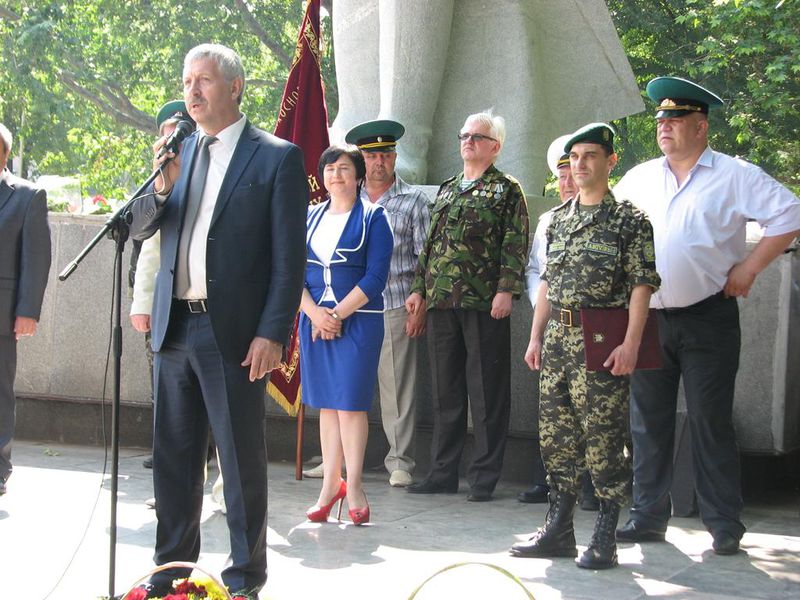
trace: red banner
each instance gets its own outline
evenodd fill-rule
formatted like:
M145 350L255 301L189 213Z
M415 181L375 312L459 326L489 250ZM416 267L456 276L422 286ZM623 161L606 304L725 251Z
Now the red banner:
M324 199L326 191L317 176L317 167L320 155L329 145L327 112L320 66L320 0L308 0L287 82L284 91L274 134L297 145L303 150L310 192L310 202L314 204ZM292 416L296 416L301 401L300 352L296 318L287 355L287 361L271 373L267 390L270 396Z

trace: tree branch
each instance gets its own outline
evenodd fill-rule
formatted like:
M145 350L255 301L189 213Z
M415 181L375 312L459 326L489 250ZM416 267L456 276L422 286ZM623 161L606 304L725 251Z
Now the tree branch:
M94 92L77 81L73 74L65 71L61 71L57 73L61 82L69 89L81 97L98 107L104 112L117 121L145 132L152 133L154 129L154 122L151 116L134 108L134 111L127 111L123 109L130 103L126 97L123 99L113 95L109 95L101 89L101 93L106 99Z
M292 58L281 45L271 38L259 23L244 0L234 0L234 4L238 9L243 20L248 28L278 59L286 68L291 67Z
M21 19L21 17L7 8L0 5L0 16L4 19L12 21L16 21Z

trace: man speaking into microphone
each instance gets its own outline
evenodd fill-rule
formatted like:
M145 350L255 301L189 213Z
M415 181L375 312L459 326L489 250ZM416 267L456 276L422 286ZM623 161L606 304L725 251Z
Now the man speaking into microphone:
M232 555L221 577L235 599L254 599L266 580L267 472L264 424L264 376L278 366L299 304L305 264L305 223L308 193L302 153L297 147L252 126L239 109L245 86L244 70L237 53L221 45L203 44L188 51L183 68L184 98L189 114L197 122L197 132L184 140L179 158L163 163L175 155L169 150L159 157L163 139L155 145L155 165L163 167L151 194L133 205L131 233L135 239L145 239L161 231L161 262L156 282L152 318L152 344L155 355L155 402L153 471L157 520L155 564L173 561L196 561L199 555L202 492L209 423L215 437L225 478L224 491ZM155 574L145 586L148 598L164 596L174 578L187 576L186 571L172 570Z

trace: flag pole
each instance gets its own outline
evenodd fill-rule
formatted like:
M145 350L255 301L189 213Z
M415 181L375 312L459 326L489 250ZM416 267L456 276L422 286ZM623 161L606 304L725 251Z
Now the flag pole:
M321 71L320 16L320 0L307 0L293 60L284 90L274 134L299 146L303 150L309 186L309 203L315 204L325 199L326 191L317 177L317 164L322 153L329 145L327 111ZM300 350L296 320L287 352L287 361L272 373L267 390L270 396L291 416L296 415L296 443L295 476L298 481L302 479L302 461L304 434L304 408L301 391Z
M295 472L295 479L299 481L303 479L302 469L303 457L304 424L304 406L301 402L297 415L296 430L296 449Z

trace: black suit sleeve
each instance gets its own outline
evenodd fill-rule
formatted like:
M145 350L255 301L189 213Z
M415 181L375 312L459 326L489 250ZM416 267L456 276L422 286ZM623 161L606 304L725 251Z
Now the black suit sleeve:
M269 228L271 237L271 276L267 298L257 329L257 335L286 345L298 310L303 286L306 261L306 219L309 193L302 151L293 145L284 155L276 173L272 198Z
M51 261L51 241L47 215L46 191L42 190L36 190L32 197L25 215L22 231L18 288L15 312L15 317L27 317L39 320L44 294L47 284Z

